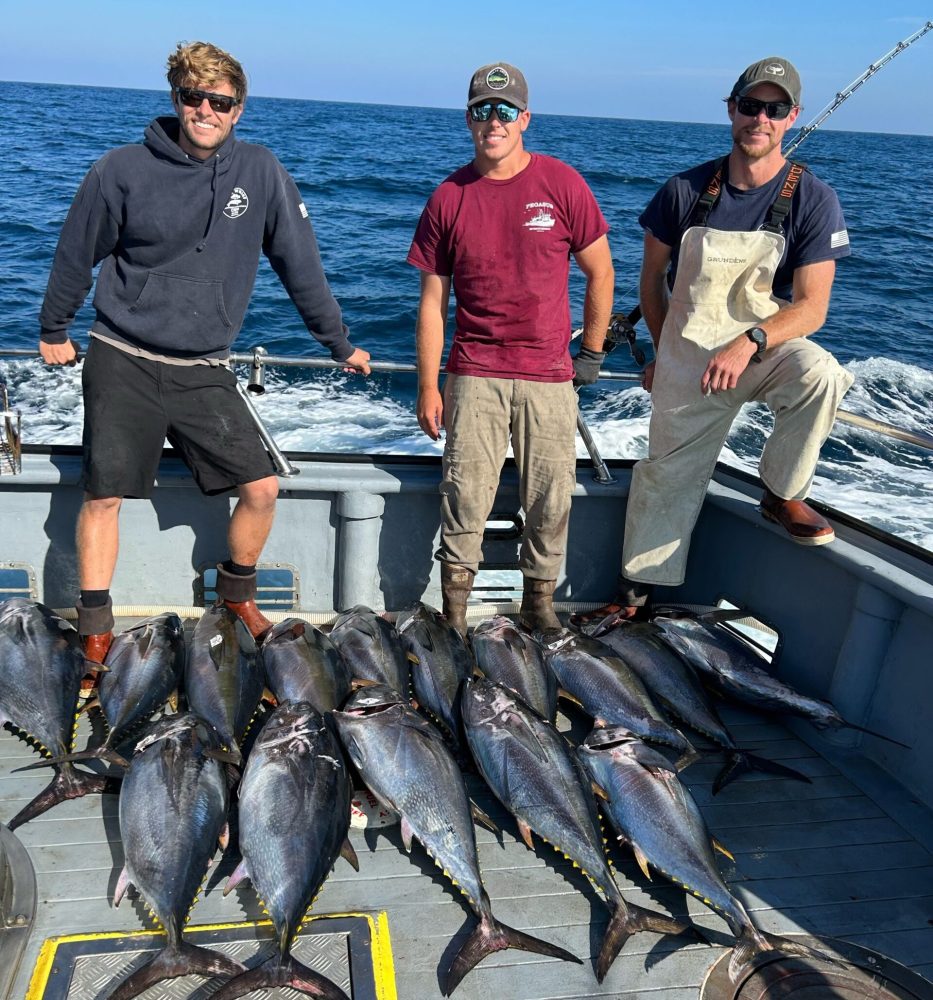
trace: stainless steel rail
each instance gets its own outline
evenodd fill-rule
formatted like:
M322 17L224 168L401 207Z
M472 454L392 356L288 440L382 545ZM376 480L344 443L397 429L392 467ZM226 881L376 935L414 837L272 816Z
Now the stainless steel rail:
M933 451L933 435L920 431L908 431L889 423L841 409L835 414L838 421L872 431L887 437L905 442L928 451ZM255 372L258 351L262 366L289 367L317 369L341 369L346 367L338 362L321 358L267 354L261 347L252 353L247 354L235 353L230 356L231 363L251 365L251 377ZM417 372L416 365L390 362L370 362L370 366L374 372L413 374ZM598 376L601 381L639 384L641 380L640 373L615 372L602 370ZM0 349L0 359L9 358L38 359L37 351L29 349ZM256 393L255 384L252 380L247 387ZM264 385L259 391L264 391Z

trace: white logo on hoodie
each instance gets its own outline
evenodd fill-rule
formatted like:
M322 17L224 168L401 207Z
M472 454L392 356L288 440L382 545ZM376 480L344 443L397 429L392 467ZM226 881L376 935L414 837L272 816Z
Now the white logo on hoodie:
M247 211L249 204L249 200L245 190L240 187L234 188L224 209L223 214L231 219L235 219L242 215Z

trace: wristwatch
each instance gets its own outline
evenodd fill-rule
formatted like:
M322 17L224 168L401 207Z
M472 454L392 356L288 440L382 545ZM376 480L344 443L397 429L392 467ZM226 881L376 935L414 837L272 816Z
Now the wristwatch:
M765 330L760 327L754 327L746 331L745 335L756 345L756 352L750 360L760 363L762 359L762 355L767 348L767 334Z

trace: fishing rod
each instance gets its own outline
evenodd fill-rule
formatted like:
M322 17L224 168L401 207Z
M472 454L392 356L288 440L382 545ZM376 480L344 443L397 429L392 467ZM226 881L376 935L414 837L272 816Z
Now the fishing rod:
M798 131L793 141L784 152L785 157L789 158L799 145L848 99L851 95L888 63L933 28L933 21L927 21L924 26L900 42L876 62L872 63L866 70L843 90L837 93L834 99L808 124Z

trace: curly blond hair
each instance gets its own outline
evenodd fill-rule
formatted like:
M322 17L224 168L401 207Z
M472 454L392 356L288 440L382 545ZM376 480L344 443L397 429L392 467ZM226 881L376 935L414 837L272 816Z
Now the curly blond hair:
M209 43L198 41L193 42L179 42L175 51L167 59L167 79L173 90L178 87L200 85L210 87L224 81L228 82L233 88L236 96L241 102L245 99L247 91L247 82L246 75L240 63L229 53Z

